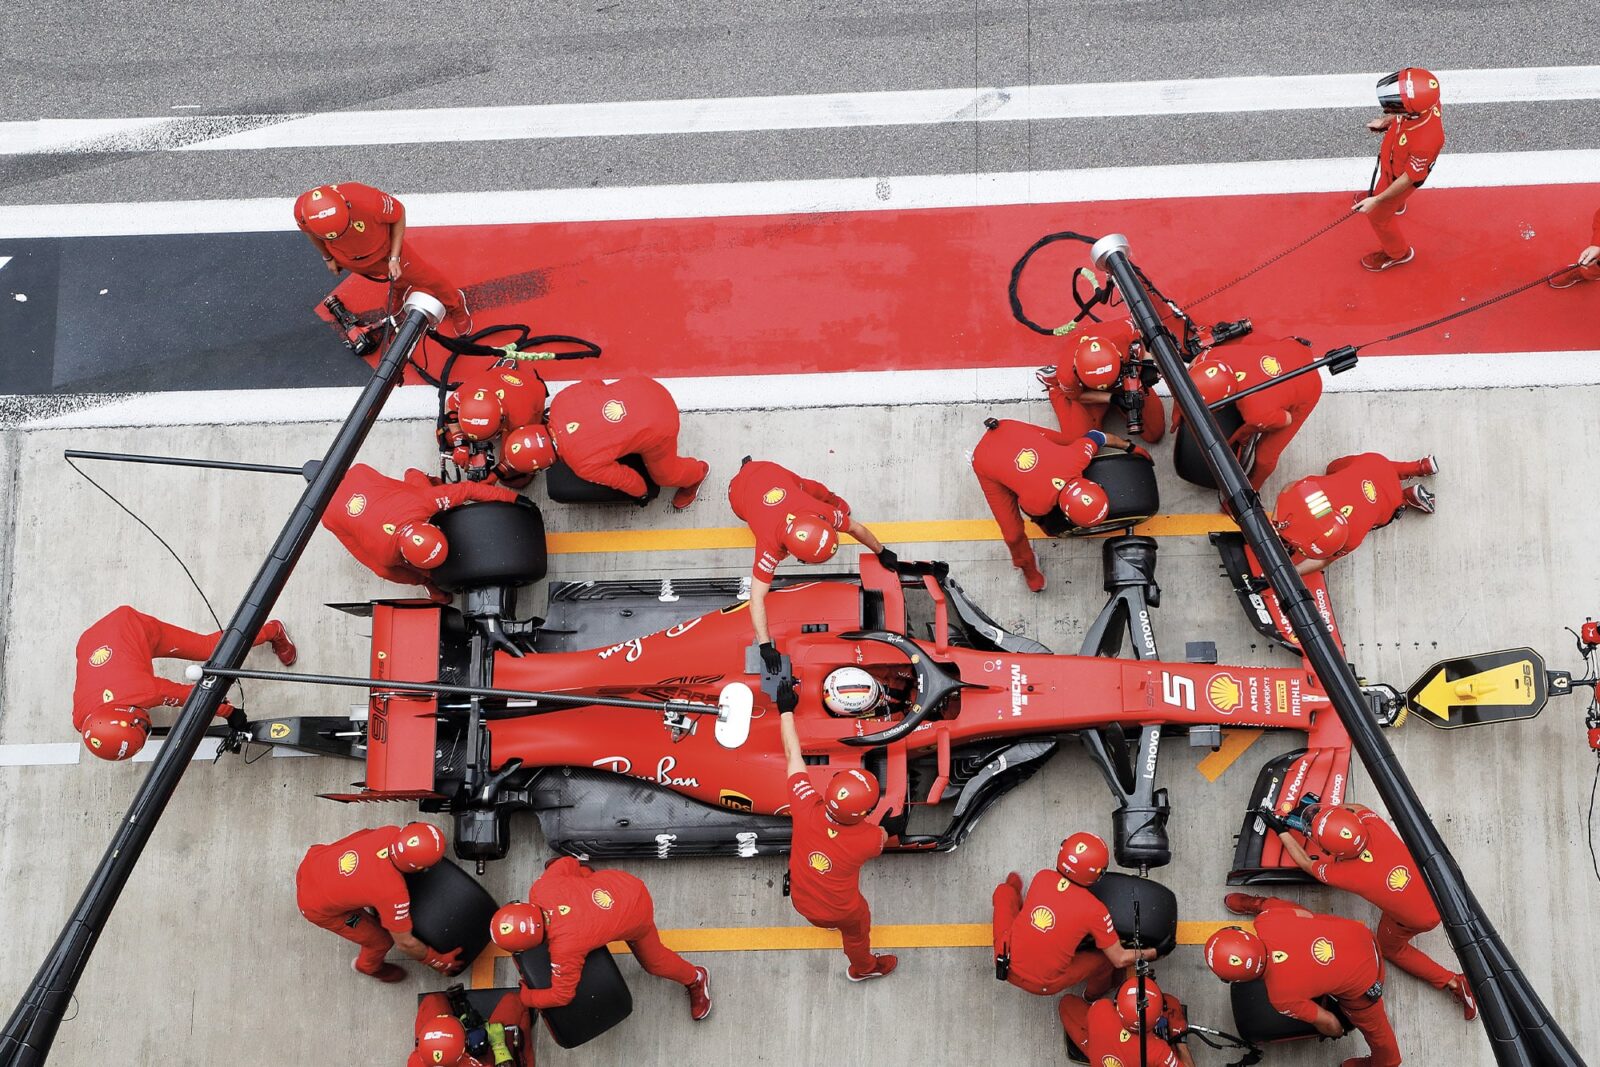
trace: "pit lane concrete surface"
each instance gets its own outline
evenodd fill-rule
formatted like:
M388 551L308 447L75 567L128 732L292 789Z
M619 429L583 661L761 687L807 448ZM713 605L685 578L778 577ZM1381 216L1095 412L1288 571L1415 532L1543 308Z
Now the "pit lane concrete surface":
M384 988L350 973L348 946L303 922L294 907L291 874L306 845L408 814L401 807L347 807L314 798L358 780L361 768L332 759L231 759L193 765L134 875L78 991L78 1013L60 1032L56 1063L400 1063L409 1045L413 994L442 984L414 965L405 984ZM1442 656L1530 643L1557 668L1577 667L1564 626L1595 610L1590 501L1563 488L1595 473L1583 450L1600 432L1600 388L1330 394L1268 490L1337 456L1374 447L1396 456L1439 453L1438 515L1404 517L1332 569L1331 588L1352 658L1366 677L1403 685ZM995 982L984 948L909 948L891 979L858 987L845 981L837 950L735 951L694 955L712 971L717 1010L705 1024L690 1023L681 990L622 963L637 1004L629 1022L581 1050L539 1049L543 1063L1064 1062L1053 1003ZM205 606L152 538L60 463L64 446L298 463L322 450L332 425L9 431L3 436L9 581L0 748L71 741L66 694L73 643L85 624L121 602L205 629ZM1568 698L1532 721L1446 735L1414 719L1389 736L1483 904L1536 987L1586 1055L1600 1052L1583 1022L1599 1010L1600 940L1583 920L1600 902L1584 841L1583 808L1595 763L1583 742L1579 701ZM724 489L740 455L752 450L826 479L869 522L983 517L986 509L964 459L988 412L1049 422L1044 403L1004 406L938 405L694 414L685 420L684 448L713 464L704 495L691 511L549 507L552 531L731 525ZM0 876L15 918L0 951L0 992L9 1005L41 959L146 768L84 761L66 766L0 766ZM1085 756L1069 747L987 816L963 848L947 856L889 857L868 867L863 884L880 924L985 923L991 887L1009 870L1047 865L1062 835L1079 827L1109 832L1110 797ZM299 489L293 478L97 465L91 473L168 539L221 610L234 603ZM1203 754L1172 740L1163 745L1161 780L1172 792L1174 865L1152 873L1177 892L1184 921L1218 921L1234 831L1258 765L1294 741L1267 735L1212 783L1194 769ZM1102 603L1098 544L1041 543L1049 590L1028 595L997 541L898 546L903 556L938 552L996 619L1069 651ZM797 926L779 890L781 859L627 863L649 883L663 929ZM1203 537L1162 538L1156 632L1166 656L1180 658L1183 640L1215 639L1222 662L1289 664L1248 628ZM365 624L321 605L390 593L319 531L277 608L301 646L300 670L359 673L367 662ZM1463 1023L1450 1000L1406 976L1391 974L1386 1001L1412 1063L1490 1064L1480 1025ZM551 578L742 574L745 550L553 556ZM1190 944L1158 968L1198 1021L1229 1030L1227 995ZM431 463L429 424L395 420L379 424L361 457L387 468ZM328 713L349 705L350 691L248 683L245 705L257 713ZM529 819L510 859L492 866L484 882L501 900L520 896L548 854ZM1170 477L1166 444L1157 449L1165 513L1204 514L1213 501ZM1320 1065L1359 1053L1359 1039L1272 1050L1267 1063ZM1367 919L1372 909L1329 891L1290 889L1307 905ZM1448 960L1448 941L1436 931L1420 944ZM1351 796L1377 802L1358 766ZM1197 1049L1199 1063L1224 1063L1223 1054Z

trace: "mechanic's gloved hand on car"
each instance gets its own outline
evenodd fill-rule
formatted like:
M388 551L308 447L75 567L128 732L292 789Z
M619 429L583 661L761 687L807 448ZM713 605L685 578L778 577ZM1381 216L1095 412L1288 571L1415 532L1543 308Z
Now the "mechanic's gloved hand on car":
M1134 455L1149 461L1154 462L1149 452L1143 447L1130 441L1126 450L1129 454Z
M431 950L422 962L427 966L447 976L452 976L458 974L465 969L465 963L459 959L462 951L459 947L446 954L442 954Z
M767 673L776 674L780 672L782 667L781 655L773 642L767 641L759 645L760 658L764 669Z
M1257 809L1255 813L1266 826L1279 833L1288 832L1291 828L1286 820L1280 817L1275 812L1265 807Z
M896 571L899 560L897 554L890 548L884 546L876 555L879 562L884 568L892 571Z
M232 708L228 705L223 705L230 708L226 716L226 721L229 728L235 731L242 731L249 726L250 721L247 715L242 709Z
M788 714L794 712L798 704L798 697L791 680L785 679L778 685L776 701L780 714Z

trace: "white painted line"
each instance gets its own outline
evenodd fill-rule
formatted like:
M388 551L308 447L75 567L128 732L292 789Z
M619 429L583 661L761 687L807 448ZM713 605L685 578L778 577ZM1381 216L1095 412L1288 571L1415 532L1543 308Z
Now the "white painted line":
M1375 84L1385 71L1345 74L1214 78L693 99L604 102L213 117L36 120L0 123L0 154L133 150L212 151L587 137L610 137L981 122L1043 121L1082 118L1376 107ZM1600 66L1567 66L1439 71L1445 105L1600 99Z
M0 269L2 269L14 258L10 256L0 256Z
M1372 157L1339 158L978 174L935 175L629 187L415 194L401 192L413 227L696 218L1038 204L1111 202L1128 200L1352 191L1367 186ZM0 205L0 239L285 231L294 230L290 198L85 204ZM1429 189L1594 183L1600 175L1600 149L1449 154L1429 181Z
M1005 403L1041 398L1033 366L1005 368L876 371L772 375L779 389L759 389L760 377L742 376L662 378L683 411L709 411L849 407L848 398L871 397L865 406L898 406L916 404ZM174 392L142 394L52 417L20 423L23 430L165 425L333 423L344 419L360 390L348 388ZM1357 371L1324 379L1329 392L1391 392L1486 388L1600 385L1600 351L1549 352L1363 357ZM429 386L409 386L396 390L382 413L383 420L433 420L438 398ZM554 393L566 383L552 383Z
M99 764L98 760L83 759L84 749L80 742L65 743L0 744L0 767L43 766L59 766L83 764ZM132 763L151 763L164 743L164 739L152 739L131 759ZM192 761L210 761L216 758L219 738L203 738ZM279 748L271 749L272 756L281 758L310 757L311 753Z

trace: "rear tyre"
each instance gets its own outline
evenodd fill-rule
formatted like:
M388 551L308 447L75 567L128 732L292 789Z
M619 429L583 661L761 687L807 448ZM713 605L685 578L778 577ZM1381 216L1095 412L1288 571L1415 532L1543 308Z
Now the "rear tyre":
M1174 893L1164 885L1151 880L1117 872L1107 872L1088 889L1107 907L1115 928L1125 944L1131 944L1135 935L1135 903L1138 905L1138 936L1142 945L1156 948L1159 956L1167 956L1177 945L1177 905Z
M1263 978L1246 982L1236 982L1229 986L1237 1035L1249 1042L1263 1044L1319 1036L1317 1030L1311 1025L1280 1013L1270 1004Z
M1109 508L1106 520L1094 527L1070 529L1070 534L1077 536L1119 529L1144 521L1154 516L1159 510L1159 492L1152 460L1132 453L1112 452L1097 455L1084 471L1084 478L1100 485L1107 495Z
M608 1031L630 1015L633 1007L631 993L610 951L603 946L590 952L585 961L574 999L565 1006L543 1010L543 1018L552 1037L559 1046L568 1049L580 1046ZM547 943L514 955L522 980L531 989L548 989L551 985L550 960Z
M423 871L404 875L409 891L414 935L425 944L444 954L459 948L461 961L468 964L481 953L489 941L490 921L498 906L495 900L472 876L449 860L445 860Z
M1203 451L1186 421L1174 440L1174 469L1180 478L1190 483L1206 489L1218 489L1205 462ZM1235 404L1231 403L1213 411L1224 439L1231 439L1233 434L1244 424Z
M579 477L560 459L546 473L546 492L553 502L571 504L600 504L641 503L638 499L612 488L587 481ZM636 455L621 457L618 462L637 471L646 482L645 502L653 501L659 494L660 489L649 476L641 459Z
M432 520L444 534L450 548L444 563L429 574L433 583L445 591L456 592L495 586L524 586L544 578L547 568L545 529L539 509L530 503L475 502L437 513Z

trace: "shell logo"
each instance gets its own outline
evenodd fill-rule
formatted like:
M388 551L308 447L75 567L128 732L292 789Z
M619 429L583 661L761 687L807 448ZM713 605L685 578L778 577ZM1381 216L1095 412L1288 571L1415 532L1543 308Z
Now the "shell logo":
M113 650L109 645L103 645L94 650L89 658L89 664L94 667L102 666L112 658Z
M359 863L359 854L353 850L348 850L341 855L337 862L337 867L340 874L344 876L350 876L357 870Z
M609 422L616 423L621 421L626 415L626 408L619 400L608 400L601 409L602 416Z
M1125 1067L1120 1057L1113 1055L1107 1055L1102 1057L1101 1062L1101 1067ZM1126 1042L1132 1039L1125 1029L1122 1033L1122 1041Z
M1261 370L1270 378L1274 378L1278 376L1282 373L1282 367L1280 362L1274 356L1268 355L1262 358L1260 362Z
M1037 906L1029 914L1030 924L1039 931L1050 931L1056 924L1056 918L1054 912L1048 906Z
M824 854L820 852L811 852L807 859L807 863L810 868L820 873L828 873L831 869L831 860Z
M502 374L500 377L503 382L514 387L519 387L524 384L523 380L516 376L508 374Z
M1281 964L1285 962L1289 959L1289 955L1281 950L1274 950L1271 956L1273 964ZM1237 957L1233 957L1233 962L1237 965Z
M1239 680L1228 674L1220 674L1213 677L1208 684L1207 693L1209 700L1219 711L1230 712L1238 708L1242 703L1242 686Z
M1405 889L1411 882L1413 876L1405 866L1396 866L1387 874L1386 883L1389 890L1399 892Z
M1324 937L1319 937L1312 943L1311 950L1312 957L1318 964L1327 965L1335 959L1335 950L1331 941Z
M614 904L614 898L609 892L603 889L595 889L591 895L591 900L595 905L603 910L610 910Z
M1375 485L1371 480L1363 480L1361 487L1362 493L1366 500L1373 503L1377 501L1377 493Z
M1021 450L1016 456L1014 462L1017 469L1023 472L1031 471L1038 465L1038 453L1032 448Z
M762 497L762 502L768 506L775 506L783 501L786 497L786 491L780 487L774 487L767 490Z
M345 509L349 516L354 517L361 515L365 511L367 504L367 500L364 494L357 493L352 495L346 502Z

